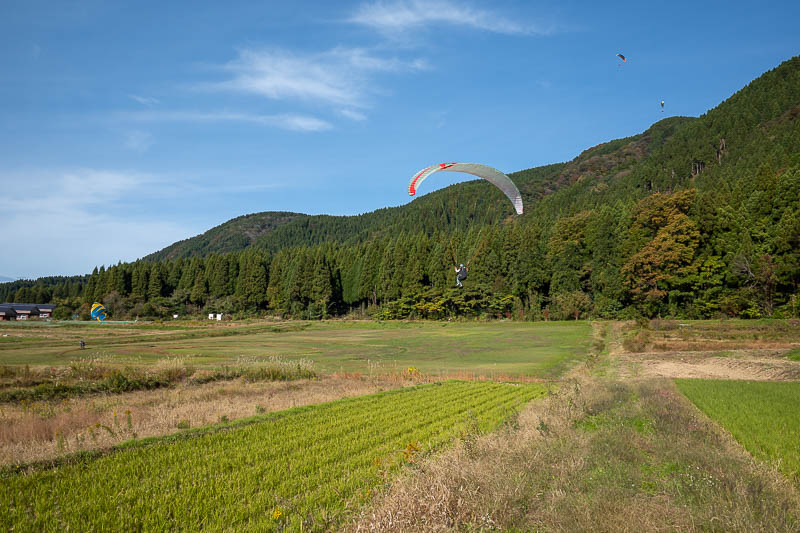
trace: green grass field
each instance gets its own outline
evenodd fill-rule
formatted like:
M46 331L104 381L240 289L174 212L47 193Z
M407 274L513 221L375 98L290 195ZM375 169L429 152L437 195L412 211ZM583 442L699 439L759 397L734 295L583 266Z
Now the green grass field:
M322 374L339 371L369 373L401 372L411 365L426 373L439 374L464 372L488 375L511 375L543 377L557 377L575 360L585 355L591 339L591 326L585 322L549 322L541 323L493 322L489 323L469 322L444 323L440 322L297 322L279 323L257 322L234 324L177 323L164 325L142 324L32 322L28 324L0 323L0 340L0 365L67 365L76 358L94 355L102 357L105 364L146 365L169 356L182 356L188 364L201 368L230 364L240 357L263 358L278 356L286 360L309 359ZM79 350L80 339L86 340L87 350Z
M158 439L131 443L107 455L74 457L53 468L43 466L20 472L7 470L0 473L0 526L13 531L161 531L177 529L214 531L329 530L381 486L399 466L458 437L492 429L527 402L546 393L544 384L501 384L490 382L448 382L392 391L271 414Z
M717 421L728 431L756 458L777 464L783 473L800 481L800 416L797 411L800 400L800 382L768 382L677 379L676 383L680 391L705 413Z

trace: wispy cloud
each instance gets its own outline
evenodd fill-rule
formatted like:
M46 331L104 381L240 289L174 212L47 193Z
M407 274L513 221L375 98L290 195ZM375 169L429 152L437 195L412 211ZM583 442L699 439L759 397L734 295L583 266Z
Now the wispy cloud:
M505 34L528 34L545 35L553 33L553 26L522 22L489 10L474 8L463 2L452 2L448 0L397 0L383 1L379 0L374 2L366 2L360 5L347 21L364 25L389 34L397 34L430 24L447 24L470 27L486 31Z
M154 179L146 174L127 173L89 169L75 171L35 173L24 176L6 176L4 193L0 199L0 210L13 213L31 209L40 213L55 215L66 215L74 211L97 205L104 205L142 187Z
M146 122L246 122L296 131L312 132L329 130L333 126L328 122L312 116L288 113L269 115L264 115L225 111L208 112L194 111L148 111L119 113L115 116L123 119Z
M359 122L367 120L367 116L363 113L359 111L351 109L342 109L338 112L343 116L351 120L357 121Z
M23 176L0 172L0 179L5 184L3 194L0 198L0 210L9 216L4 231L0 233L0 248L8 252L0 256L0 268L12 268L17 275L28 277L57 273L86 273L95 265L136 259L192 233L179 225L150 215L146 217L135 217L122 211L123 204L139 200L160 182L156 177L144 174L87 169L67 172L32 172ZM30 224L30 216L35 216L37 224ZM5 264L3 257L14 262Z
M408 61L393 57L382 57L362 48L338 47L328 51L312 54L302 54L281 50L240 50L238 58L225 65L224 69L232 75L231 79L219 83L204 85L209 89L247 92L257 94L273 100L297 100L352 110L358 108L363 109L369 106L368 98L375 91L373 76L377 73L414 72L430 68L426 62L419 58Z
M132 94L128 96L133 100L147 107L152 107L160 103L158 99L151 97L145 97Z
M148 132L141 131L135 130L137 131L131 131L126 133L124 147L137 152L146 152L154 143L154 137Z

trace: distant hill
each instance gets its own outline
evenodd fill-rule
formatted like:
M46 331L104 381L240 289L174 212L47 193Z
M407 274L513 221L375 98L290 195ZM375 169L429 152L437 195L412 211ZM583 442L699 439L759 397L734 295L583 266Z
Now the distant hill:
M288 212L263 212L241 216L233 219L211 229L200 235L177 242L159 251L146 256L143 260L158 261L199 256L205 256L211 253L223 253L240 250L249 246L259 238L270 233L280 226L299 219L308 218L308 215Z
M241 250L251 246L272 251L295 246L334 242L350 244L367 241L400 231L448 232L476 224L494 224L508 217L510 213L504 197L493 187L481 179L454 185L422 196L403 206L382 209L355 216L308 215L284 212L264 212L238 217L213 228L203 234L175 243L142 259L154 261L207 256L212 253L223 253ZM635 163L647 157L653 149L662 145L680 127L696 119L685 117L672 117L660 121L644 132L634 136L608 142L586 150L570 162L548 165L509 174L520 190L527 207L540 199L583 180L611 180L628 174ZM398 187L404 187L406 183L398 183Z
M0 283L7 282L15 281L16 279L16 278L0 275Z

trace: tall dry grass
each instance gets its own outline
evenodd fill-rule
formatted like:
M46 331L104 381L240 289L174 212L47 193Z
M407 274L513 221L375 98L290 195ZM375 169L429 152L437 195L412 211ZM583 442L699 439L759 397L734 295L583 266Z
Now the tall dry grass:
M169 434L185 429L279 410L376 392L405 385L408 381L398 380L327 378L284 382L249 382L244 379L201 384L183 383L173 388L69 399L56 402L31 402L20 405L3 404L0 408L0 465L13 465L55 458L71 452L101 449L130 439Z

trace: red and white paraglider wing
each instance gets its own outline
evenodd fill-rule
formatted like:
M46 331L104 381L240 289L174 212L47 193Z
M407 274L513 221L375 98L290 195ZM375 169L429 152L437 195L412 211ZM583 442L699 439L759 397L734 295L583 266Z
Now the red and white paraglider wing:
M523 205L521 196L519 190L513 182L508 176L496 169L485 165L473 163L443 163L441 164L429 166L415 174L410 181L408 191L411 196L415 195L420 185L427 177L436 172L443 171L461 172L470 174L485 179L501 190L513 204L516 212L520 216L523 212Z

